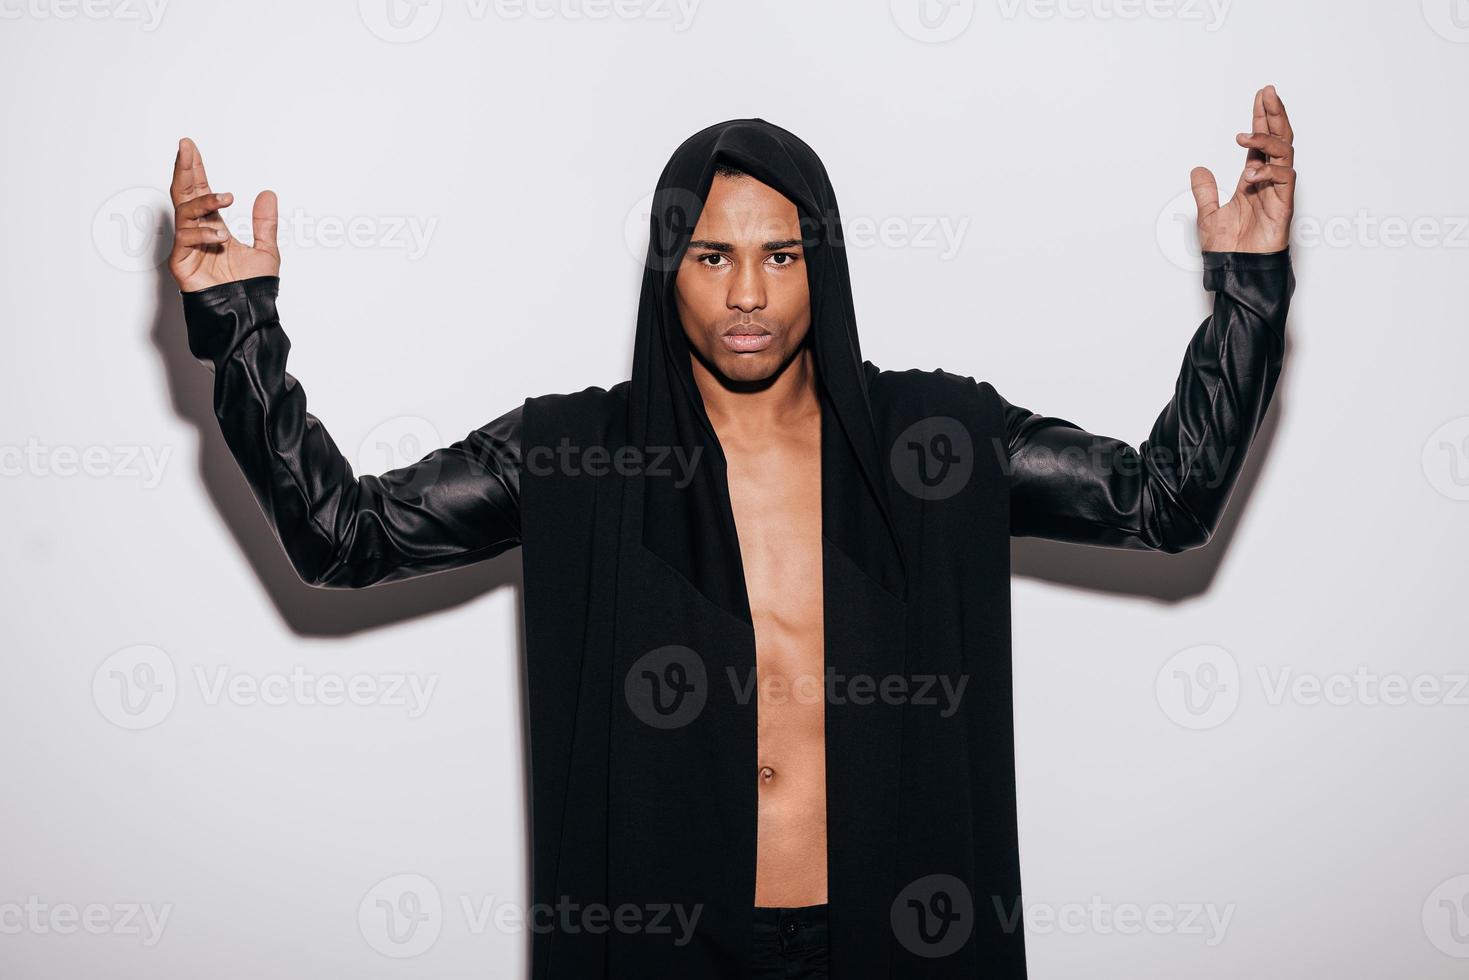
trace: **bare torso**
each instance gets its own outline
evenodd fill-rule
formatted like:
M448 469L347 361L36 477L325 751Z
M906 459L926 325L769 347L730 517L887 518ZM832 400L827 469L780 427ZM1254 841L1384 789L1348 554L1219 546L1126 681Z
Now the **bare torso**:
M807 417L750 435L720 432L756 639L758 719L758 791L758 841L755 904L759 906L802 906L827 902L826 808L823 675L824 640L819 408L813 403Z

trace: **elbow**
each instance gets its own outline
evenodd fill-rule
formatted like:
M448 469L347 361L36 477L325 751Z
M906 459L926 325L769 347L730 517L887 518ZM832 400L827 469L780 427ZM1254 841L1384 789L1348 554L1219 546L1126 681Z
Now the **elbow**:
M309 566L302 563L292 563L299 580L310 588L324 590L339 590L352 588L353 584L348 577L344 575L344 569L340 566Z
M1155 545L1155 549L1167 554L1178 554L1203 548L1213 539L1216 527L1211 524L1200 521L1190 513L1176 515L1178 519L1166 523Z
M1159 505L1154 509L1155 519L1148 523L1152 530L1148 543L1154 550L1169 554L1178 554L1203 548L1212 540L1219 523L1217 514L1211 519L1200 515L1186 505L1172 493L1154 496Z
M303 574L298 571L298 575L301 581L310 588L326 591L337 591L348 590L360 587L350 581L328 576Z
M1208 543L1210 536L1204 535L1180 539L1172 537L1160 543L1156 550L1169 555L1175 555L1201 548Z
M346 550L329 541L321 539L313 539L317 547L301 548L286 547L287 555L298 578L302 583L314 589L335 591L360 588L373 583L374 579L363 564L345 560Z
M387 580L390 576L371 564L352 564L333 561L323 567L311 568L296 566L297 575L303 583L314 589L336 591L363 589Z

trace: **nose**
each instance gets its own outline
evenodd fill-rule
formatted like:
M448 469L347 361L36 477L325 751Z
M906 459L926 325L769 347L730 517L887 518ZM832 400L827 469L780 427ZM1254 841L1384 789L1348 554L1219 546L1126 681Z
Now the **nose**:
M738 309L746 314L763 308L767 302L765 286L762 276L761 264L742 263L730 283L727 305L732 309Z

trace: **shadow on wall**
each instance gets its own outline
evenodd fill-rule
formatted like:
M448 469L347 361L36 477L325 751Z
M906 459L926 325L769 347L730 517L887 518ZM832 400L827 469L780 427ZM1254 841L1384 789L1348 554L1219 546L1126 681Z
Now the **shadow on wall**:
M1287 400L1288 379L1294 364L1291 335L1288 327L1283 368L1272 401L1249 452L1218 529L1206 546L1174 555L1062 543L1033 538L1011 538L1012 574L1100 593L1130 595L1173 604L1206 592L1222 563L1270 453Z
M178 290L165 266L169 240L164 236L156 281L156 310L151 338L165 364L174 410L194 425L199 434L199 473L212 501L287 625L300 636L347 636L385 624L406 621L457 606L506 585L515 587L518 601L524 585L518 549L470 566L360 590L327 590L308 587L296 575L225 443L213 414L213 370L190 354ZM1288 332L1284 367L1270 409L1252 446L1220 526L1208 546L1176 555L1068 544L1033 538L1012 538L1012 573L1021 576L1096 592L1175 602L1205 593L1217 573L1268 457L1287 398L1288 380L1294 365ZM523 612L520 601L516 605L521 664L524 659Z
M213 412L213 369L190 353L178 287L166 269L166 254L157 271L156 304L151 339L164 361L174 412L194 425L199 434L198 473L214 505L289 628L300 636L344 637L385 624L403 622L452 608L508 584L520 590L524 582L517 548L475 565L360 589L321 589L306 585L295 572L223 438ZM162 247L171 247L166 235Z
M357 590L316 589L301 582L222 438L213 410L213 371L190 353L178 290L166 267L167 236L163 236L156 278L156 306L150 338L163 359L174 412L194 425L199 435L198 472L211 500L288 627L299 636L346 638L381 625L408 621L461 605L485 593L510 585L516 591L517 642L516 661L523 722L527 718L522 566L518 549L470 566ZM1218 532L1206 547L1176 555L1073 545L1028 538L1012 538L1012 574L1092 591L1175 602L1206 592L1221 564L1274 441L1292 365L1289 335L1285 365L1272 406L1254 442ZM523 739L522 791L524 827L531 827L529 738ZM524 894L531 894L529 861ZM526 935L526 963L530 962L530 934Z
M517 679L522 727L528 715L523 608L523 572L518 548L473 565L361 589L322 589L309 586L298 577L225 442L213 413L213 369L190 353L179 291L165 264L172 237L164 235L156 275L156 305L150 337L164 364L173 410L194 425L199 435L198 472L212 502L288 627L299 636L344 638L385 624L405 622L464 604L477 597L508 585L515 589ZM522 737L522 825L531 827L529 738ZM524 893L529 896L532 885L530 864L527 860ZM529 964L531 935L527 931L524 956Z

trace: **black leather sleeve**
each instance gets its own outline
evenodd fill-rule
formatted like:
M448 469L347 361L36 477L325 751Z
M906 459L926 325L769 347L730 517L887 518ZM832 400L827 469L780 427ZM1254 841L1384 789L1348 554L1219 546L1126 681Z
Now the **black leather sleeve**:
M1288 249L1277 253L1204 252L1204 286L1215 294L1212 313L1195 332L1186 351L1173 396L1157 418L1147 439L1136 449L1122 440L1092 434L1064 419L1037 414L1001 399L1012 479L1011 534L1103 546L1175 553L1205 545L1217 528L1254 437L1270 403L1282 367L1285 321L1295 282Z
M308 412L305 391L285 367L290 345L275 308L280 278L264 275L181 295L191 353L214 365L214 411L227 444L302 581L317 587L358 588L461 566L498 554L519 543L520 407L413 464L376 476L357 476L319 420Z

